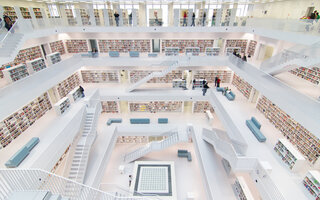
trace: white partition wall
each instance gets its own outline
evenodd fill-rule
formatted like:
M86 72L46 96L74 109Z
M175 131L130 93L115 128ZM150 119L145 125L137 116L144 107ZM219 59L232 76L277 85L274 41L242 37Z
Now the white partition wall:
M180 18L179 14L180 10L178 9L174 9L174 23L173 23L175 27L178 27L179 25L179 16Z
M132 24L134 27L138 25L138 10L137 9L133 9L132 12Z
M123 12L122 14L123 10L124 9L118 9L119 19L119 26L123 26Z
M188 11L189 15L188 13L188 20L187 18L188 21L187 22L188 26L191 26L192 22L193 9L189 9Z

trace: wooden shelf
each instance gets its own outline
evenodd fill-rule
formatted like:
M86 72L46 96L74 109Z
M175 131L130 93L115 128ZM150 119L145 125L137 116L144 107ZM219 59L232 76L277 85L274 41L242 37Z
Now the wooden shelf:
M313 199L318 200L320 199L320 175L319 171L314 170L308 171L303 181L303 183L305 187L313 197Z
M237 47L241 49L239 53L242 52L240 53L245 53L246 51L248 40L226 40L226 46L225 44L226 51L227 53L227 48L231 49L228 47ZM232 53L233 51L232 52L228 52L228 53Z
M14 82L24 78L30 75L29 74L26 64L22 64L20 65L16 65L18 66L13 67L3 70L3 73L5 78L8 83Z
M234 74L232 82L233 86L234 84L238 90L248 99L249 99L251 92L253 87L248 83L241 78L235 74Z
M62 40L58 40L60 41L57 41L49 43L51 50L51 52L58 52L62 55L66 53L65 50L65 48Z
M43 17L42 13L40 8L33 8L33 12L34 12L36 18L38 19L42 19Z
M146 136L119 136L117 139L117 143L148 143L149 141L148 142L148 137Z
M87 40L83 40L79 39L80 40L68 40L66 41L66 45L68 53L79 53L83 52L87 53L88 51L88 47Z
M20 7L20 10L22 15L24 19L31 19L31 16L28 8Z
M193 113L204 113L208 110L210 110L211 113L214 113L214 110L210 103L207 101L195 101L197 102L193 102Z
M98 43L100 52L105 53L111 51L117 51L122 53L126 53L130 51L147 52L151 52L151 49L150 40L98 40Z
M320 140L301 125L290 117L290 116L283 111L269 100L266 97L262 96L258 101L257 105L257 109L265 115L265 116L293 145L296 146L300 153L304 155L310 163L315 164L318 159L320 155Z
M61 115L67 111L71 104L70 99L67 97L65 97L61 99L55 104L54 103L54 108L57 115Z
M182 112L183 101L153 101L151 102L141 102L137 103L129 102L129 106L130 112L149 112L153 113L160 112Z
M200 48L200 53L204 53L206 48L209 47L213 47L214 40L162 40L162 52L165 52L165 48L168 47L178 47L179 49L179 53L185 53L187 47L196 47Z
M207 47L205 51L205 54L208 56L218 56L220 52L220 48L218 47Z
M299 77L309 81L314 84L319 85L320 81L320 68L318 67L314 67L310 69L308 68L302 67L300 67L293 70L290 70L291 73L298 76Z
M181 79L182 77L183 72L179 70L173 70L165 76L163 77L156 77L151 79L146 83L173 83L171 82L175 79ZM155 72L160 72L160 70L156 71L140 70L134 70L129 72L130 76L130 83L135 83L152 73Z
M103 70L81 70L81 72L82 78L84 83L109 83L113 82L114 83L118 83L119 81L119 71Z
M194 71L193 75L193 79L201 79L205 78L208 83L214 83L215 79L215 77L219 77L221 79L221 83L231 83L232 71L227 69L225 70L208 70Z
M20 135L39 119L48 111L52 108L49 98L47 93L44 93L30 103L25 106L21 109L11 115L4 120L0 122L0 139L1 147L5 147L14 139Z
M247 55L254 56L255 50L256 49L257 41L251 40L250 40L247 51Z
M54 52L56 53L49 54L46 56L49 64L52 65L61 61L61 57L59 52Z
M3 14L5 14L10 17L13 23L15 23L15 22L17 19L18 18L14 9L14 7L7 6L3 6L4 12Z
M27 65L29 73L32 74L46 68L46 66L45 62L43 58L38 58L36 59L31 61L27 61Z
M109 113L119 113L119 107L118 102L114 101L103 101L101 102L102 108L102 112Z
M69 92L80 85L80 78L78 74L79 73L75 73L63 81L58 84L57 85L56 87L58 92L60 96L60 98L66 97Z

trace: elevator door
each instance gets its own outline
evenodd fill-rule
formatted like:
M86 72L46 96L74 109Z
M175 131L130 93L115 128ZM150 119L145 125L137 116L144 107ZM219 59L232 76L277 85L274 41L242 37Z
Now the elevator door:
M152 52L156 52L156 53L160 52L160 39L152 39Z

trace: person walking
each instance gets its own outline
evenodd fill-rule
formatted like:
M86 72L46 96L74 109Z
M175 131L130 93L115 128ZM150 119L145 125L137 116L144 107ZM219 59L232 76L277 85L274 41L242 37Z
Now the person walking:
M193 12L192 18L192 22L191 26L195 26L195 13Z
M215 87L217 87L217 83L218 77L215 77Z
M187 12L185 11L183 15L183 26L187 26Z
M208 88L209 88L208 84L206 82L205 85L204 84L202 91L203 91L203 95L204 97L206 93Z
M115 20L116 22L116 26L119 26L119 15L117 11L114 13Z
M220 87L220 84L221 80L218 76L217 83L217 87Z
M206 12L203 13L202 25L205 26L206 20Z

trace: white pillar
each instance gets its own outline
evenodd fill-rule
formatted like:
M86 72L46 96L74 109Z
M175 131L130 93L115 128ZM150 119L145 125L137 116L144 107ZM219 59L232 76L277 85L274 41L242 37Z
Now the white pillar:
M132 12L132 24L135 28L138 24L138 10L137 9L133 9Z
M90 5L88 9L89 19L89 23L90 21L91 26L96 26L96 22L94 12L93 5Z
M190 26L191 26L192 22L193 9L189 9L188 12L188 20L187 25Z
M80 12L80 9L76 8L78 9L75 9L76 21L78 26L83 26L82 19Z
M180 19L179 12L181 10L178 9L174 9L174 26L177 27L179 26L179 17Z
M222 9L217 9L216 18L215 26L220 26L221 25L222 13Z
M108 10L106 9L101 10L103 11L104 23L105 26L110 26L109 19Z

